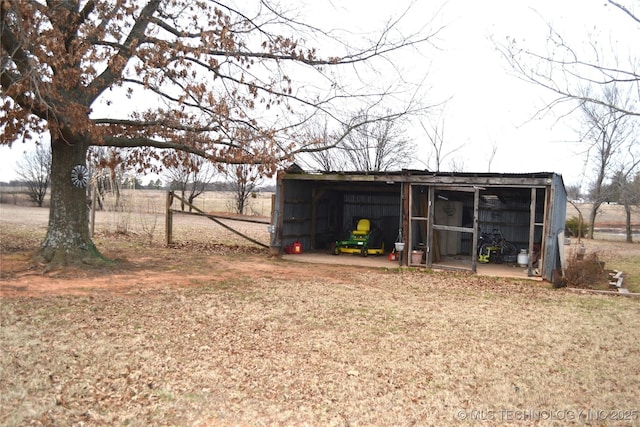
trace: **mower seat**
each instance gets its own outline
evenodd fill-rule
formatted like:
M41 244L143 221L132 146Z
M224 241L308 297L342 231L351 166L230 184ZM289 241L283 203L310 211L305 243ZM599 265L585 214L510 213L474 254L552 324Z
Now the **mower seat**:
M357 221L356 229L351 231L348 240L337 241L333 250L334 254L346 253L359 254L366 257L370 254L380 255L384 253L384 248L383 235L381 230L377 228L371 229L371 223L369 219L362 219Z
M370 221L367 219L360 219L357 224L356 230L352 230L352 235L357 236L365 236L369 234L370 232Z

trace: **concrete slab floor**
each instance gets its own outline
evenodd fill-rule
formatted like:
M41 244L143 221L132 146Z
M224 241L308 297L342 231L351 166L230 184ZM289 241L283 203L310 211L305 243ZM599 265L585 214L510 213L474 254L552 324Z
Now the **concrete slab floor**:
M382 255L376 256L372 255L365 257L353 254L348 254L334 255L322 252L304 252L301 254L285 254L281 256L284 260L314 264L341 265L348 265L377 268L399 268L399 261L390 261L386 255ZM541 277L537 276L527 277L527 267L522 267L515 264L485 264L477 263L477 274L492 277L502 277L526 279L532 280L541 281ZM448 269L464 267L464 264L458 260L443 260L438 264L434 264L433 269L440 269L444 270ZM466 262L467 265L470 269L470 263Z

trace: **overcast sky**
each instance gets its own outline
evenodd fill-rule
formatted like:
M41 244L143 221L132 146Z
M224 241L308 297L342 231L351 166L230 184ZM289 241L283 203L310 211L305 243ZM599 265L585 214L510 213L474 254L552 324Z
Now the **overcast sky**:
M522 1L490 0L479 2L471 0L451 0L444 6L445 21L450 23L442 35L441 50L434 60L431 83L436 82L435 89L454 98L448 103L445 121L445 138L450 139L453 146L465 144L462 150L457 152L466 172L487 172L492 145L496 144L497 150L491 166L491 172L557 172L562 174L566 185L581 183L584 173L584 158L580 144L571 143L578 139L576 119L558 120L556 113L546 114L543 119L533 117L553 97L551 93L517 79L508 72L506 63L499 55L490 37L503 42L507 36L515 37L519 43L540 48L544 52L546 22L552 23L557 30L578 44L585 41L589 34L602 33L608 35L609 22L621 19L621 13L605 6L602 0Z
M436 1L416 1L406 24L409 30L432 18L437 9L442 9L433 25L446 25L437 42L437 48L422 46L418 55L411 51L406 58L407 75L417 79L427 74L428 101L437 102L450 98L446 106L444 118L445 142L450 147L464 146L456 154L456 163L463 166L465 172L487 172L493 147L497 147L491 166L491 172L556 172L562 174L566 185L583 183L584 157L579 154L579 147L569 142L577 140L576 123L570 120L559 121L552 113L541 119L533 119L534 114L550 99L550 94L510 76L491 39L504 40L507 35L529 45L544 46L546 21L552 23L559 31L578 43L594 32L606 32L620 20L625 21L620 12L604 6L603 0L450 0L443 3ZM346 6L340 2L314 1L309 2L307 12L316 20L330 18L333 27L345 26L365 30L381 26L391 15L396 15L408 5L409 1L348 1ZM12 167L28 146L16 142L12 149L0 146L0 182L17 178ZM411 129L420 150L418 157L412 166L422 170L429 161L426 137L420 129ZM446 158L441 169L447 170L450 158Z

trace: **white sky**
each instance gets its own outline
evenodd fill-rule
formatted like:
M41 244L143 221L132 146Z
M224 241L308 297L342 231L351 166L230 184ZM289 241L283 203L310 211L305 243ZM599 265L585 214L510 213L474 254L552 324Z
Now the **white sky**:
M508 74L505 64L489 39L490 34L500 41L508 35L530 45L544 46L546 21L551 22L561 33L578 42L585 40L588 34L598 31L608 32L618 21L627 22L619 12L604 6L604 0L448 0L442 7L442 14L435 22L448 25L437 41L438 50L425 45L417 52L408 52L404 67L408 69L408 78L420 79L428 71L429 99L436 102L452 97L446 106L445 125L445 142L450 147L465 146L456 153L456 162L464 164L464 172L487 172L493 144L498 147L491 166L491 172L556 172L562 174L566 185L582 183L584 172L584 158L578 154L578 147L568 142L576 139L575 122L559 121L550 114L544 119L529 120L551 95ZM297 7L303 7L316 20L329 19L333 28L341 27L370 29L382 26L383 22L406 7L409 1L353 0L344 5L337 1L326 2L307 0L308 6L296 1ZM16 142L12 148L0 147L0 181L9 181L16 178L13 167L27 146ZM431 19L440 1L415 1L406 25L408 31ZM428 161L428 145L426 137L420 129L412 129L421 152L413 166L422 169ZM446 158L442 170L446 170L451 158Z
M487 172L493 144L498 147L491 166L491 172L557 172L562 174L566 185L581 183L584 172L584 156L579 154L580 146L569 142L577 140L576 122L572 120L558 121L554 114L547 114L544 119L534 119L534 114L552 98L552 94L509 75L506 63L498 54L489 35L502 42L508 34L529 46L539 46L544 53L545 21L551 22L560 32L577 41L583 41L589 33L594 31L594 25L605 25L609 15L621 16L608 11L601 0L524 1L490 0L479 2L471 0L450 0L445 6L445 22L452 22L442 34L441 51L435 58L430 80L437 91L454 98L447 104L445 120L445 141L449 140L451 147L466 144L456 154L467 172Z

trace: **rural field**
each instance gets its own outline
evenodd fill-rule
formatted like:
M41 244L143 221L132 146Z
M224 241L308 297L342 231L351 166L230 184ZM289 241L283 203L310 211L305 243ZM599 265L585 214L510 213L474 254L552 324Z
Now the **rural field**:
M163 198L139 201L129 210L96 213L94 240L102 253L115 262L96 269L46 270L29 259L46 232L48 209L0 203L0 425L169 426L256 425L640 425L640 327L640 299L555 289L549 283L410 269L376 268L302 263L269 257L267 249L247 242L205 218L186 215L174 216L174 246L164 246ZM640 274L640 244L588 239L584 245L612 267L624 269L634 287ZM267 244L269 236L265 224L224 221L256 240ZM250 217L263 220L270 213L270 198L258 195ZM223 208L205 205L207 212Z

